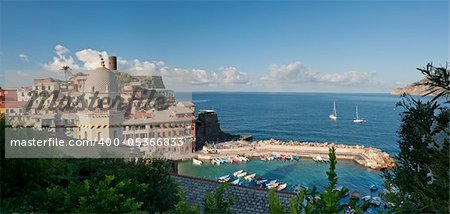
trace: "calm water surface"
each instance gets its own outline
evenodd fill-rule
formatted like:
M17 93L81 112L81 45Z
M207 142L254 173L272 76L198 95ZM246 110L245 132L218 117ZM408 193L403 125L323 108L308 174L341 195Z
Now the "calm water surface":
M311 93L214 93L193 93L192 98L197 110L212 109L217 111L222 130L235 134L251 134L257 140L273 138L286 141L290 140L301 141L333 142L338 144L363 145L377 147L391 154L398 153L396 132L400 124L399 113L403 110L395 107L400 97L386 94L333 94ZM278 179L289 184L296 183L320 187L326 185L326 171L329 165L323 164L318 164L308 159L303 159L299 162L283 161L275 161L267 162L256 160L244 163L215 166L208 164L201 166L195 166L190 162L184 162L179 164L179 173L212 179L242 169L255 173L260 176L270 179ZM358 190L363 193L369 193L368 187L373 184L381 185L382 181L381 172L364 168L349 161L339 161L337 167L339 184L347 187L351 190ZM355 105L358 105L360 116L368 122L357 125L351 121L355 118ZM336 101L338 121L330 121L327 116L333 111L333 101Z

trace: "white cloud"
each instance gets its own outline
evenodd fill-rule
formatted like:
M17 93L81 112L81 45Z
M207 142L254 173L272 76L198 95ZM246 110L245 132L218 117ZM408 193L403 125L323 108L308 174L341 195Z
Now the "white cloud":
M238 71L235 67L222 67L220 69L223 75L222 81L226 83L237 84L242 84L249 83L249 81L250 81L247 73L242 72Z
M75 54L78 60L82 62L83 64L82 68L86 70L92 70L98 68L100 63L100 58L99 54L101 54L107 66L108 60L108 53L104 51L99 51L91 49L84 49L80 51L77 51Z
M318 77L318 81L320 82L331 83L336 83L346 85L356 84L368 81L373 77L375 73L371 72L347 71L349 72L341 73L343 74L336 73L324 74Z
M28 57L24 54L20 54L18 55L19 59L23 60L21 61L29 62L29 61Z
M313 71L300 62L296 62L286 65L282 65L278 66L274 64L269 66L269 73L268 75L261 78L262 80L278 82L306 82L314 80L316 75L317 75L317 72Z
M321 73L313 70L307 67L300 62L294 62L290 64L277 66L278 65L271 65L269 68L269 74L261 78L261 80L274 82L277 83L302 83L306 82L315 83L326 83L344 85L360 84L361 83L370 81L375 74L374 72L370 72L350 71L343 73Z
M235 67L222 67L215 71L209 71L201 69L189 69L172 67L167 65L162 61L155 61L134 59L128 60L118 56L118 69L123 72L127 72L133 75L159 75L163 76L164 81L168 82L193 85L219 85L248 84L250 81L248 74L241 72ZM59 71L63 66L67 65L73 69L88 70L93 70L99 66L99 53L105 59L105 63L108 63L108 58L109 54L105 51L100 51L88 48L75 52L75 57L70 55L70 50L62 45L57 44L54 49L55 55L52 62L49 62L43 65L43 68L49 71Z
M58 44L59 45L56 45L54 49L57 56L53 57L53 61L42 65L43 68L49 71L60 71L60 69L64 66L68 66L73 69L80 69L80 67L76 63L72 56L68 56L65 54L69 54L69 50L63 46Z

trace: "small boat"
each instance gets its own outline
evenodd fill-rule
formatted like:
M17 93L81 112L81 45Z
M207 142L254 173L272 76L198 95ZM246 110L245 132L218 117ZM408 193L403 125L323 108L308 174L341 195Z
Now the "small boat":
M281 154L281 160L286 160L286 155L285 154Z
M211 162L213 165L220 165L221 163L219 159L212 159Z
M361 200L366 201L372 200L370 199L373 198L369 195L367 195L363 197L362 196Z
M236 179L232 181L231 184L238 185L240 181L240 179Z
M274 179L276 180L271 180L268 184L278 183L276 182L279 180Z
M236 157L232 157L231 159L233 163L236 163L241 161Z
M263 179L261 180L256 180L256 182L259 186L260 185L267 182L267 179Z
M247 172L244 171L240 173L235 176L239 178L241 177L245 177L243 176L247 175Z
M270 183L266 185L268 189L276 188L279 184L280 183Z
M373 184L373 185L370 186L370 191L373 192L377 191L378 189L378 187L377 186Z
M299 161L299 159L300 159L298 155L293 155L293 159L297 161Z
M245 180L249 180L249 181L257 175L254 173L252 174L250 174L244 177Z
M293 159L292 155L286 155L286 160L291 160L289 161L293 160Z
M358 106L356 106L356 119L352 121L355 123L362 123L366 121L364 120L359 118L358 110Z
M337 121L337 114L335 100L333 103L333 110L332 114L329 115L329 117L330 119L335 121L336 119Z
M317 162L322 162L325 160L319 155L315 156L312 158L312 159Z
M225 175L218 178L218 180L220 180L225 179L230 177L230 175Z
M380 206L381 204L381 198L379 197L373 197L370 201L370 203L376 206Z
M236 176L244 171L245 170L239 170L235 172L234 171L233 176Z
M287 187L287 183L283 183L285 184L280 184L277 188L278 191L282 191L283 190Z
M226 176L222 176L217 179L219 183L220 182L223 183L229 181L231 177L230 175L224 175Z
M197 159L194 159L192 160L194 165L201 165L203 162Z

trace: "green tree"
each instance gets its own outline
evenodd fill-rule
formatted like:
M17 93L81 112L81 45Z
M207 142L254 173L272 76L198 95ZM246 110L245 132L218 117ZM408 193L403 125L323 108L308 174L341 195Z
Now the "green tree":
M176 214L199 214L200 212L199 208L197 206L190 204L192 203L187 202L184 194L182 190L179 190L179 194L180 200L176 205L175 203L174 209L169 212L169 213Z
M394 212L446 213L450 210L449 203L449 142L450 130L449 128L450 116L448 95L450 94L449 83L450 72L448 67L435 67L429 64L425 68L419 69L426 77L428 81L426 84L429 88L428 94L436 95L430 100L422 100L417 98L409 97L405 95L403 101L398 104L405 109L401 116L401 126L398 132L399 138L398 142L400 151L396 157L395 167L385 173L387 194L383 195Z
M71 183L68 188L63 188L59 186L52 187L47 189L44 202L40 204L39 212L43 211L53 213L57 212L74 213L113 213L138 212L144 202L137 202L136 199L129 194L128 188L135 189L134 184L131 180L120 181L119 183L114 182L115 178L114 176L105 176L105 178L101 180L97 179L89 180L84 180L83 182ZM143 191L145 184L139 184L139 191Z
M335 152L335 148L333 147L329 149L329 156L330 164L328 172L327 170L328 182L328 186L324 188L324 191L321 195L321 199L319 204L320 208L320 210L324 213L337 213L340 209L339 204L339 200L341 195L340 191L336 190L336 186L338 179L337 180L337 175L335 171L335 169L337 162Z
M281 201L280 200L277 195L273 189L272 188L269 192L269 213L272 214L283 214L284 212Z
M230 197L226 198L224 197L225 192L228 187L228 183L223 183L214 193L212 192L208 192L205 196L203 203L203 212L206 214L228 214L232 213L231 208L234 204L234 198Z

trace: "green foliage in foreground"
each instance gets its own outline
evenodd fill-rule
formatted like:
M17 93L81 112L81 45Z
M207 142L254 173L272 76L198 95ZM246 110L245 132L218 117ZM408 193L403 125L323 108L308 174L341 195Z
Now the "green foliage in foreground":
M233 206L234 202L234 198L231 197L225 198L224 194L229 184L225 183L224 183L214 192L208 192L205 197L203 204L203 213L208 214L228 214L232 213L230 208Z
M163 212L173 208L179 199L177 187L171 178L167 161L159 158L134 160L118 159L6 159L4 155L5 129L5 123L4 118L0 118L0 137L2 142L0 164L1 194L0 209L2 213L18 212L23 213L35 212L66 213L99 213L122 212Z
M386 200L391 206L392 211L400 213L446 213L450 210L449 199L449 167L450 158L449 154L450 130L449 126L450 122L449 98L450 92L450 70L446 67L435 67L428 63L427 68L419 69L426 77L428 81L425 85L429 86L428 94L437 94L432 100L421 100L417 98L409 97L405 97L399 105L406 110L402 113L401 126L398 132L400 152L396 157L395 167L385 173L386 177L386 186L387 192L384 196Z

